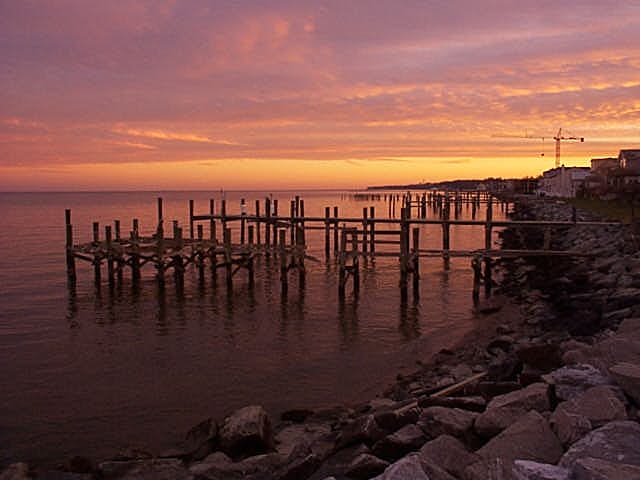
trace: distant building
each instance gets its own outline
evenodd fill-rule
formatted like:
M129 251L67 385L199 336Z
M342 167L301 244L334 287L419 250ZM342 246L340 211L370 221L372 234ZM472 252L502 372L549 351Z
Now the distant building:
M594 173L606 175L606 173L610 170L618 168L620 164L619 158L613 157L609 157L605 158L595 158L591 159L591 172Z
M618 158L620 168L622 169L631 171L632 170L640 171L640 149L627 149L625 150L620 150Z
M546 196L559 197L567 198L576 196L576 192L581 188L586 178L590 175L591 171L590 167L568 167L563 166L551 169L544 172L538 183L538 194Z

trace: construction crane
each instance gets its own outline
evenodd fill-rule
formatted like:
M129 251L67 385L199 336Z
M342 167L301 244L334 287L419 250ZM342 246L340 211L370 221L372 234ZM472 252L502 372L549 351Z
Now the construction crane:
M559 128L557 134L553 138L555 141L555 166L557 169L560 165L560 147L561 141L566 140L574 140L584 142L584 137L568 136L566 137L562 135L562 128Z
M567 136L563 136L562 132L562 128L559 128L558 132L553 138L555 142L555 166L557 169L560 165L560 145L561 141L570 140L574 140L584 142L584 137L577 137L573 135ZM524 135L506 135L504 134L492 135L492 137L499 138L515 138L538 139L542 139L542 151L540 156L545 157L544 149L544 145L545 139L549 137L542 137L534 135L530 135L526 129Z

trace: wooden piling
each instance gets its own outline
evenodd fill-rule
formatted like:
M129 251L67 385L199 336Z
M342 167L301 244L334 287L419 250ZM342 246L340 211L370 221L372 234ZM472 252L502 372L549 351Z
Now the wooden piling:
M363 211L362 229L363 233L362 240L362 251L365 256L366 261L366 255L368 251L368 226L369 228L368 219L368 211L367 207L363 207L362 213Z
M226 275L226 282L228 291L232 290L233 285L232 280L233 271L232 268L232 255L231 234L231 230L228 228L224 228L224 256Z
M278 243L279 238L278 237L278 200L274 198L273 203L273 244L275 247Z
M351 266L353 279L353 283L354 295L359 295L360 283L359 258L358 251L358 238L356 229L352 229L351 236L351 247L352 245L351 254L352 264Z
M485 250L490 251L492 247L492 198L488 196L487 200L486 209L485 234Z
M256 244L260 245L261 243L260 217L261 210L260 209L260 200L255 200L255 215L256 219L255 224Z
M333 222L334 234L334 254L337 255L339 251L339 222L339 211L338 206L334 206L333 209L334 218Z
M268 247L271 243L271 200L268 196L265 199L265 243ZM268 249L267 252L268 255Z
M194 208L195 208L194 204L194 200L189 200L189 238L193 239L194 237Z
M66 257L67 275L69 279L75 281L76 277L75 257L73 251L73 229L71 221L71 210L66 208L65 213L65 228L66 240L65 244L66 250Z
M131 245L130 262L132 278L133 281L136 282L140 279L141 275L140 268L139 245L139 220L134 218L132 222L131 241Z
M249 281L249 288L253 288L255 280L254 277L254 250L253 252L254 244L254 226L250 225L248 228L248 237L249 251L247 259L247 265Z
M346 255L347 233L346 229L343 228L341 232L340 239L340 245L338 257L339 265L339 287L338 285L339 297L340 299L344 299L345 295L346 281Z
M240 223L240 244L243 245L245 244L245 238L246 220L247 210L246 203L244 198L242 198L240 204L240 217L241 215Z
M325 207L325 212L324 229L325 227L324 233L325 257L327 260L330 256L330 232L331 226L330 213L330 207Z
M370 206L369 218L370 226L370 254L372 258L375 258L375 206Z
M163 219L163 200L160 196L157 199L157 214L158 224L162 223Z
M107 261L108 282L111 287L115 281L114 274L114 268L112 238L112 229L110 225L106 225L105 228L106 255Z
M214 245L214 247L217 242L217 238L216 225L215 219L211 218L210 220L209 231L210 239ZM210 199L209 202L209 216L213 216L215 212L215 204L214 199Z

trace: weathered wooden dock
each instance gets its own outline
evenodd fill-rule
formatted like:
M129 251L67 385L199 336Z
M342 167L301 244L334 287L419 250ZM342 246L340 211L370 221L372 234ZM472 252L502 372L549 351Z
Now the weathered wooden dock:
M402 297L406 299L410 278L414 296L419 295L420 259L426 257L442 257L446 269L451 257L470 257L473 271L472 297L478 300L481 284L490 293L493 259L501 257L548 256L582 256L584 252L551 250L552 230L563 227L592 227L613 225L605 222L577 222L575 218L565 221L529 221L493 220L493 207L508 213L509 203L498 199L487 192L424 192L420 194L357 194L354 199L364 201L385 201L387 213L385 217L377 216L375 206L363 207L361 217L339 216L339 206L326 207L323 217L305 216L305 202L298 195L289 202L289 215L280 214L278 201L267 197L262 205L257 199L252 214L243 198L240 202L238 213L228 213L226 200L221 200L217 214L216 203L212 198L205 213L196 213L194 200L189 200L188 229L187 235L177 221L172 221L168 226L163 214L163 199L157 199L157 226L153 234L143 235L139 230L139 220L133 219L129 234L122 235L120 220L104 227L104 237L100 235L100 224L94 221L92 242L74 243L71 211L66 209L66 253L68 278L75 283L77 259L93 265L95 282L101 284L104 264L109 285L122 280L126 269L134 282L141 278L141 270L148 265L154 267L159 285L164 285L167 273L172 272L176 285L183 285L185 269L192 265L203 279L207 268L217 279L217 269L224 269L227 288L232 290L234 276L240 271L246 271L250 288L255 282L255 258L260 255L279 260L281 285L284 293L288 287L290 272L297 272L301 284L305 279L305 260L322 261L309 255L306 237L314 231L324 236L324 254L326 262L337 261L339 296L343 299L350 279L354 294L358 295L360 284L360 264L381 257L394 257L399 259L399 285ZM543 229L543 245L538 250L514 250L494 249L493 234L495 228L522 227ZM484 243L474 250L451 250L451 226L479 226L484 228ZM421 248L420 229L421 225L439 225L441 229L441 249ZM471 209L471 219L460 219L463 206ZM484 219L476 218L482 203L485 207Z

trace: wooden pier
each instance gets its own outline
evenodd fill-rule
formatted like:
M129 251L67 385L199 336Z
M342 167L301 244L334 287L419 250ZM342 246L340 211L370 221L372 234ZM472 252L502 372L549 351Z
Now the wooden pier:
M133 219L130 231L123 236L120 220L105 226L102 238L99 222L93 222L93 241L74 244L71 211L66 209L66 262L69 281L76 282L76 259L93 265L95 282L101 284L104 264L109 286L122 279L127 269L133 282L141 279L141 270L148 265L153 266L160 286L165 284L167 274L172 273L176 286L183 286L185 270L192 264L203 281L207 268L216 280L218 268L224 270L227 288L232 290L234 278L239 271L246 271L250 288L255 283L255 257L262 256L279 260L281 289L286 293L291 273L296 271L300 285L305 281L305 260L322 261L309 255L306 238L311 234L324 236L324 262L337 262L339 296L344 299L349 281L356 296L360 288L360 264L381 257L393 257L399 260L399 285L402 298L407 298L409 282L415 297L419 294L420 258L441 257L447 269L451 257L470 257L473 271L472 297L478 301L481 284L490 294L493 259L501 257L550 256L582 256L584 252L551 250L551 230L563 227L591 227L617 225L603 222L550 221L527 221L493 220L494 207L508 213L509 203L482 192L424 192L420 194L379 193L354 195L352 199L360 201L385 201L386 217L377 216L375 206L363 207L361 217L340 217L338 206L326 207L322 217L305 216L305 201L298 196L290 200L288 216L280 213L278 200L266 197L263 204L256 199L253 214L244 199L240 200L239 213L229 213L226 200L221 200L217 214L215 200L209 200L208 211L197 214L194 200L189 201L187 235L177 221L172 221L168 226L163 214L163 200L157 199L157 224L154 233L145 236L140 232L138 219ZM544 241L538 250L503 250L493 248L493 231L505 227L542 228ZM451 250L451 226L479 226L484 228L484 243L474 250ZM441 229L441 248L427 249L421 247L420 229L421 225L439 225ZM471 209L471 219L461 219L463 206ZM481 204L485 206L484 219L477 219Z

